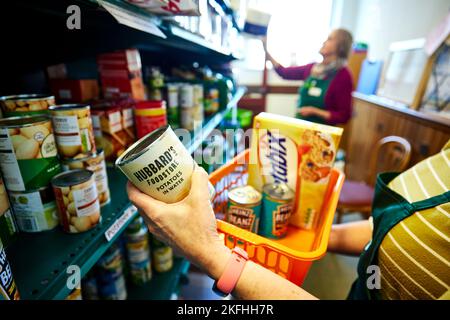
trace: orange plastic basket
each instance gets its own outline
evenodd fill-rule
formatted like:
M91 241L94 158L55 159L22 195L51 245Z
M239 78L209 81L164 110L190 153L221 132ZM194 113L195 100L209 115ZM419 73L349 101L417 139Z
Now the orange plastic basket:
M222 220L226 214L228 198L228 190L238 186L245 185L247 181L247 164L249 157L249 150L245 150L231 161L212 173L209 178L217 191L213 202L219 233L223 234L225 243L230 248L238 246L247 251L251 260L259 264L298 285L302 284L308 272L312 262L324 256L326 252L331 228L341 189L345 178L343 173L335 169L332 170L323 208L316 224L316 228L312 230L304 230L289 225L287 237L279 240L268 239L230 224Z

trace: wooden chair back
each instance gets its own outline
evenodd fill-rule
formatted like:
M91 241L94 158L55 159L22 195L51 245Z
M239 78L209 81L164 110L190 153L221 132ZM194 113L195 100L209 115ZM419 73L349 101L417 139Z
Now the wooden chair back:
M381 172L393 171L400 172L405 170L409 163L411 156L411 144L405 139L398 136L387 136L378 141L374 149L373 157L371 157L367 179L367 183L374 186L377 174Z

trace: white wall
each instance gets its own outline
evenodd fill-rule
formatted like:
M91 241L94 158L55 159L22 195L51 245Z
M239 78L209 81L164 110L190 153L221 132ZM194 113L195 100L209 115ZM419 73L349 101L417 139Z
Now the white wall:
M355 39L369 43L369 58L386 60L388 56L389 47L392 42L425 37L431 32L448 13L450 8L450 0L360 0L358 7L358 13L355 17L355 22L353 30ZM336 0L339 1L346 1L344 10L354 11L353 5L351 0Z

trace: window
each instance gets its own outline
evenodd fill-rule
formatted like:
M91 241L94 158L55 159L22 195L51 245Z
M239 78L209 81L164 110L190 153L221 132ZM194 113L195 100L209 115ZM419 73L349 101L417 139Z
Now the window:
M318 52L322 44L326 39L330 30L330 25L333 0L317 0L313 1L299 0L248 0L248 6L271 13L272 15L268 33L268 50L275 59L285 66L294 65L301 65L316 61L320 61L320 56ZM258 70L262 70L264 65L264 54L262 45L260 40L248 37L244 41L245 59L239 66L247 69Z

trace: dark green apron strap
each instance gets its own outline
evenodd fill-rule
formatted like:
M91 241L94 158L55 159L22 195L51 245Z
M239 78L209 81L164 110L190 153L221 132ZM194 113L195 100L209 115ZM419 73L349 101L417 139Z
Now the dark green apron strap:
M415 211L420 211L435 207L440 205L444 203L450 202L450 191L448 191L444 193L424 200L415 202L411 204Z
M392 190L388 186L389 182L399 175L398 173L383 173L378 176L375 188L375 193L372 210L372 214L374 226L372 240L360 257L358 265L358 278L353 285L349 297L351 299L380 299L379 290L369 290L366 285L367 277L367 269L369 265L378 265L378 250L385 237L392 228L400 222L415 213L415 212L435 207L444 203L450 202L450 190L444 193L421 201L410 203L399 194Z

